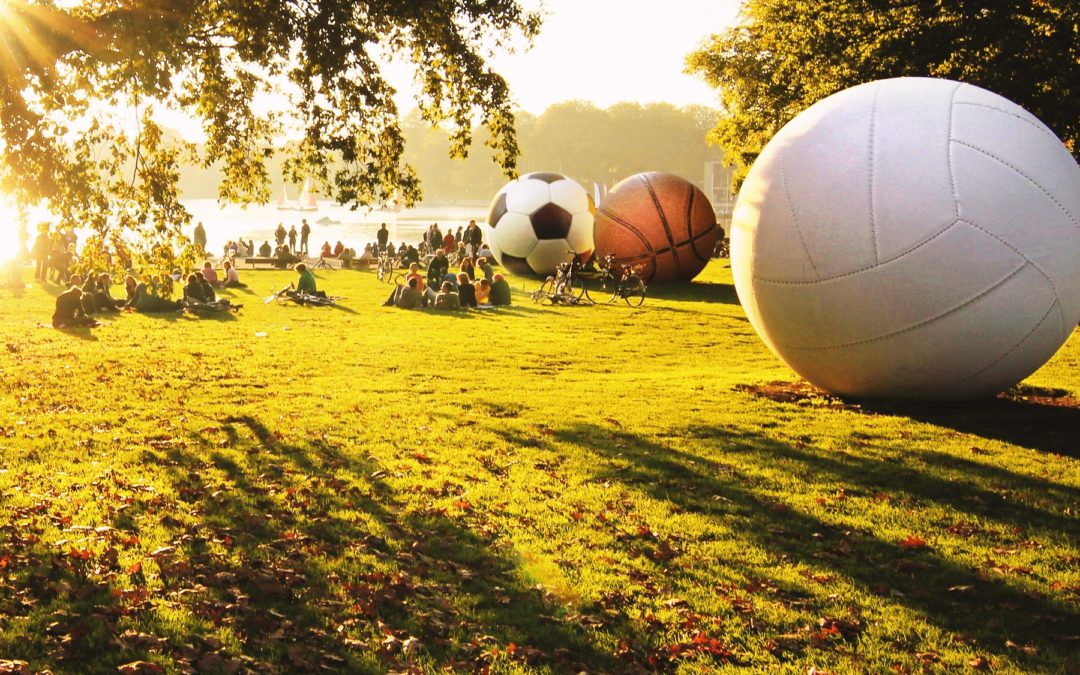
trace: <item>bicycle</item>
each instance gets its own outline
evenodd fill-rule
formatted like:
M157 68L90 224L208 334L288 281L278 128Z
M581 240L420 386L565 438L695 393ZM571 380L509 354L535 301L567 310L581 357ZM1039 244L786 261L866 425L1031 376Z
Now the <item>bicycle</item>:
M377 277L379 281L394 285L404 283L404 273L398 270L399 264L397 259L384 250L379 256L377 266Z
M606 300L608 304L614 303L621 298L630 306L638 307L643 303L646 293L646 286L641 276L641 265L625 265L619 266L614 263L614 255L608 253L599 266L598 274L591 280L598 283L594 287L592 283L585 285L585 296L594 303L598 302L594 295L602 299L607 296Z
M533 292L532 297L534 302L546 302L550 304L580 304L586 292L586 285L581 276L582 265L576 252L570 251L574 256L572 261L559 264L556 269L556 274L547 278L538 290Z

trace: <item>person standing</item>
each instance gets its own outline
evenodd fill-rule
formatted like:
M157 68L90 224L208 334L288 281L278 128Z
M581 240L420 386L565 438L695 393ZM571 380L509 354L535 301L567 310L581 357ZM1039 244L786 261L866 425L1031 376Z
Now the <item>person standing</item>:
M295 225L292 225L288 233L289 249L295 253L297 252L296 244L297 238L297 231Z
M280 223L275 231L275 238L277 247L281 247L284 243L287 235L286 231L282 223Z
M35 279L39 281L45 281L48 268L48 261L50 249L50 238L48 226L43 224L39 229L32 251L35 264Z
M386 249L388 241L389 234L386 223L384 222L377 234L377 239L379 247L379 251L381 252Z
M472 244L474 252L478 250L483 238L482 230L476 224L475 220L470 220L468 228L469 236L469 243Z
M308 245L309 237L311 230L307 220L303 218L302 223L302 227L300 231L301 240L300 247L300 253L306 256L310 256Z
M205 253L207 243L206 232L201 221L197 223L197 224L194 230L193 237L193 242L199 253Z

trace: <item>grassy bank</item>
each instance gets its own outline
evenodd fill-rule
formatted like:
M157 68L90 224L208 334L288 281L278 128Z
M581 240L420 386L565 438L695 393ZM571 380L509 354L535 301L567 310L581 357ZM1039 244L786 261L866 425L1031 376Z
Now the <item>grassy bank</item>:
M222 317L120 315L90 332L46 328L56 288L34 286L19 297L0 289L0 658L61 672L114 672L125 663L135 672L278 670L285 672L470 669L622 672L729 668L856 671L967 669L1023 672L1080 669L1080 336L1009 397L963 406L861 405L826 397L804 385L760 343L741 311L725 263L717 261L691 287L658 291L641 307L535 307L524 298L518 278L514 307L447 315L382 308L388 288L366 272L320 272L320 287L348 298L332 309L261 303L263 295L293 278L288 272L248 272L249 290L227 293L244 310Z

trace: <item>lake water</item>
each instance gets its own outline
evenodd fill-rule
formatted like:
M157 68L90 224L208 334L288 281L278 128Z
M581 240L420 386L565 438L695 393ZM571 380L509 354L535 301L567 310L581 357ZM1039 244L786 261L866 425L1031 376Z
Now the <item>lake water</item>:
M437 223L445 235L447 227L466 226L471 218L482 225L486 218L488 205L483 203L440 205L422 205L398 212L353 210L330 202L320 202L317 211L278 210L276 205L220 206L215 199L182 200L184 205L193 214L193 221L184 230L189 237L196 223L202 222L207 234L207 250L214 255L220 253L227 241L240 239L253 240L257 249L265 239L274 245L274 231L281 222L287 231L293 225L300 231L302 219L306 219L312 228L308 249L315 254L325 241L334 246L338 240L359 252L367 242L374 242L381 223L385 222L390 233L389 240L397 244L403 241L414 244L421 242L423 232L433 223ZM335 222L324 224L317 222L325 218Z

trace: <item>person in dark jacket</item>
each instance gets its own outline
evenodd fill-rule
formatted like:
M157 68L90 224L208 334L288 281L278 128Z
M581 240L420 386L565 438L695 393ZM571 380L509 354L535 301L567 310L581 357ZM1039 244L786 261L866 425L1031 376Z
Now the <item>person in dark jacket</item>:
M449 271L449 260L446 256L445 250L439 249L428 265L428 283L431 287L440 285L446 275Z
M495 274L492 284L489 299L490 303L494 306L505 306L511 304L511 290L509 284L505 279L502 274Z
M461 307L477 307L477 300L474 286L466 273L459 273L457 276L457 290Z
M83 303L84 294L80 287L81 279L78 275L72 275L69 289L59 294L56 298L52 324L54 328L59 328L96 325L95 321L86 314Z

